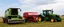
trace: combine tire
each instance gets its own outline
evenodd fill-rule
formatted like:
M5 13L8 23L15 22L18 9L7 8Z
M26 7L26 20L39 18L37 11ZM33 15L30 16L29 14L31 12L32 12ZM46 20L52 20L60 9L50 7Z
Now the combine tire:
M3 18L3 23L5 23L5 18Z
M27 22L27 19L25 19L25 22Z
M3 18L3 23L8 23L8 20L5 18Z

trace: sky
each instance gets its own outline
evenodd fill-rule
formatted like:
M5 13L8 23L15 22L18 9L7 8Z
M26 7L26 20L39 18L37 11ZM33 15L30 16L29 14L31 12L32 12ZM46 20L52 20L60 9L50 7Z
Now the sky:
M0 0L0 16L4 16L5 14L5 10L7 10L9 8L19 8L23 11L21 11L21 16L23 16L23 13L26 12L35 12L42 13L42 10L51 9L49 10L53 9L54 13L55 14L64 15L64 0Z

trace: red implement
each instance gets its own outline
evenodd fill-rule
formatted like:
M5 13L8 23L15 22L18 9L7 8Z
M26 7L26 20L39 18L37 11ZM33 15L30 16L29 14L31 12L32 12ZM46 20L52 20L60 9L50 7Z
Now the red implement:
M23 16L26 20L27 21L32 22L36 22L37 21L36 18L38 17L38 13L36 12L25 12L24 11Z

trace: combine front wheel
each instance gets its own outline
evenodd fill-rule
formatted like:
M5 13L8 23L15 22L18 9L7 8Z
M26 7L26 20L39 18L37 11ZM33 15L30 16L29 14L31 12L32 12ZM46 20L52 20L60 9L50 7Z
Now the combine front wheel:
M3 18L3 23L5 23L5 18Z

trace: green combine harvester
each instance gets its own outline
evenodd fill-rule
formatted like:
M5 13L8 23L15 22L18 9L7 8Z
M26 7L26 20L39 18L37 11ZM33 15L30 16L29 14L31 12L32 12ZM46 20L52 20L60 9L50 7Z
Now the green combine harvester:
M62 19L61 19L59 15L53 14L53 10L43 10L43 14L42 12L39 16L40 21L46 21L55 22L58 21L56 22L61 22Z
M3 22L6 23L24 23L25 21L20 15L20 13L21 9L19 8L10 8L6 10L5 13L5 18L3 18Z

